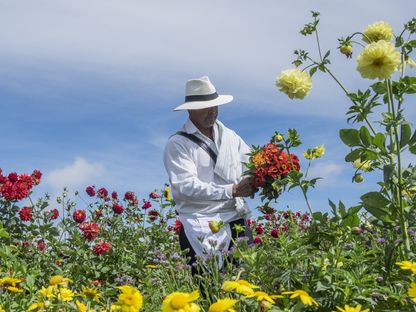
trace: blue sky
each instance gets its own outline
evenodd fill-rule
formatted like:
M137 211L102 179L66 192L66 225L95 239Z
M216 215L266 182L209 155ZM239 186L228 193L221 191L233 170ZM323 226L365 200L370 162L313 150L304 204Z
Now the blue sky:
M72 192L93 184L123 193L131 189L143 197L156 188L161 188L167 180L162 161L163 147L168 137L186 121L187 112L172 112L173 108L183 101L186 80L208 74L220 93L234 95L233 103L220 107L219 119L238 132L248 144L264 144L275 131L285 132L289 128L297 128L305 145L297 153L309 147L325 143L326 155L312 165L311 174L325 178L310 193L313 210L328 211L327 199L341 200L350 205L357 203L362 192L376 189L376 174L370 174L362 184L351 184L354 169L343 160L348 150L338 138L338 129L348 127L345 116L349 103L341 91L330 78L319 73L314 76L312 93L302 101L289 99L274 87L275 80L281 71L292 67L293 51L301 47L316 56L317 52L313 38L300 36L299 31L305 23L311 21L310 10L321 12L320 34L323 50L331 50L332 69L350 90L365 89L372 81L361 79L355 69L356 50L349 61L336 50L339 38L364 29L368 24L382 20L388 21L397 34L416 11L416 2L412 0L400 1L377 0L361 1L284 1L220 1L180 0L176 1L56 0L0 0L0 131L0 167L5 171L29 172L39 168L45 175L36 195L48 192L55 195L65 186ZM305 210L306 206L299 192L291 191L280 199L276 207ZM407 110L410 121L414 120L416 109L414 105ZM256 199L250 201L252 208L259 203Z

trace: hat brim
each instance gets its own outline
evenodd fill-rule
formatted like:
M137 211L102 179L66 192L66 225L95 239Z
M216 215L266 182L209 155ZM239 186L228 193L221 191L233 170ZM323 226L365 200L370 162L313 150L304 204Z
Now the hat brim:
M217 106L229 103L233 100L233 96L231 95L219 95L216 99L207 101L198 101L186 102L178 106L174 109L174 111L185 110L193 110L202 109L210 107Z

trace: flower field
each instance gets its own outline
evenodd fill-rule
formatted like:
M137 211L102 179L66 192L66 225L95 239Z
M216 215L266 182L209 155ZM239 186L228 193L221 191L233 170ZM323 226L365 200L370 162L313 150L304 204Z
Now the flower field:
M319 12L312 12L313 21L300 30L303 36L314 35L318 43L319 57L315 60L308 51L295 50L294 69L284 70L276 81L277 87L291 99L303 99L307 96L318 73L330 75L351 102L347 115L349 123L359 126L340 130L339 135L349 150L345 159L355 171L351 179L353 183L363 183L367 172L380 171L380 181L352 207L329 201L330 213L316 212L308 201L308 193L318 185L319 177L307 177L311 162L325 155L325 145L304 148L297 130L276 131L264 146L253 147L246 174L252 177L263 204L257 208L256 218L246 220L245 227L250 228L254 239L242 238L235 240L229 250L213 241L209 242L213 250L223 253L224 265L218 270L218 259L211 253L198 258L196 275L192 276L184 252L180 251L178 234L182 226L175 213L175 204L168 184L141 197L130 190L122 193L91 185L73 195L64 190L59 198L31 198L32 190L42 183L42 173L35 169L32 174L0 171L0 311L160 311L164 312L309 311L416 311L416 168L411 164L403 164L403 154L416 155L416 132L405 116L405 104L416 91L416 78L406 74L406 67L415 65L411 57L416 44L412 37L416 32L416 18L404 24L404 30L395 36L388 22L376 22L360 32L339 39L339 50L349 62L356 48L360 48L356 68L365 82L372 82L364 91L351 92L338 80L330 67L329 52L320 51L318 31ZM293 188L300 188L308 208L307 212L278 209L276 201L282 193ZM223 224L211 222L210 227L213 232L218 230ZM245 231L244 226L236 226L237 233Z

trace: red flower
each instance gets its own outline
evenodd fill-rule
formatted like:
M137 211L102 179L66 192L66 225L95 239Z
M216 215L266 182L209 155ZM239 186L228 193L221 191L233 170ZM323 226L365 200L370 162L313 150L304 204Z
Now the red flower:
M4 197L7 200L20 200L25 198L29 196L30 191L33 185L32 176L25 174L18 175L15 173L11 173L6 177L1 177L0 195Z
M52 209L50 212L51 216L50 217L51 220L55 220L59 217L59 213L58 209L54 208L56 209Z
M157 193L153 192L152 191L149 195L150 198L155 199L159 197Z
M273 228L270 235L275 238L277 238L279 234L279 230L277 228Z
M254 179L254 185L256 188L263 187L265 185L266 181L264 177L262 176L256 176Z
M38 170L34 170L31 176L32 178L33 183L34 185L38 185L40 184L41 176L42 178L42 173Z
M107 197L108 195L108 191L104 188L100 188L97 192L98 197L103 199Z
M29 248L31 244L29 241L26 240L21 243L22 248Z
M113 191L111 195L112 199L117 200L118 199L118 195L117 192Z
M259 235L263 234L264 230L262 226L260 225L258 225L255 230L256 230L257 234Z
M124 209L125 208L121 205L117 203L114 203L112 207L112 208L114 212L114 213L119 214L123 213Z
M152 206L150 201L144 201L146 202L142 205L142 209L147 209L151 207Z
M246 222L246 223L250 228L255 222L251 219L247 219Z
M257 245L262 243L263 242L261 237L260 236L256 236L253 241L255 245L256 243Z
M130 206L131 205L136 205L138 204L138 200L134 193L135 192L126 192L124 196L124 199L128 201L129 201Z
M18 181L18 177L17 173L13 172L8 175L8 180L12 183L16 183Z
M148 212L149 218L150 221L155 221L159 215L159 212L156 210L151 210Z
M99 233L99 226L98 224L93 222L88 222L90 223L85 223L81 224L80 228L83 232L84 238L90 240L94 240Z
M73 214L73 218L76 223L81 223L85 221L86 217L86 212L83 210L75 210Z
M32 218L32 209L29 207L23 207L19 212L20 219L23 221L30 221Z
M176 219L174 226L174 230L177 235L179 235L182 227L182 224L180 220L178 219Z
M97 255L99 256L105 253L108 253L110 250L112 246L111 243L104 241L99 241L95 246L93 249L93 252Z
M94 187L95 186L88 186L86 189L86 193L91 197L95 196L96 194Z
M36 248L41 251L45 251L46 249L46 245L43 240L39 240L37 243L37 244Z

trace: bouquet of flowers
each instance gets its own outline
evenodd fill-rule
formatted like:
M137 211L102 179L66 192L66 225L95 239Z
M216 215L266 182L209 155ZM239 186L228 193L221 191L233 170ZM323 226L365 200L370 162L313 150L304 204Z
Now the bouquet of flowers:
M247 174L253 177L255 187L260 188L260 195L262 195L262 200L266 198L269 200L277 199L285 188L293 179L292 174L296 175L300 169L299 159L297 155L290 153L288 148L285 152L285 146L282 134L276 133L268 143L261 147L253 146L249 161L246 165L248 169Z

